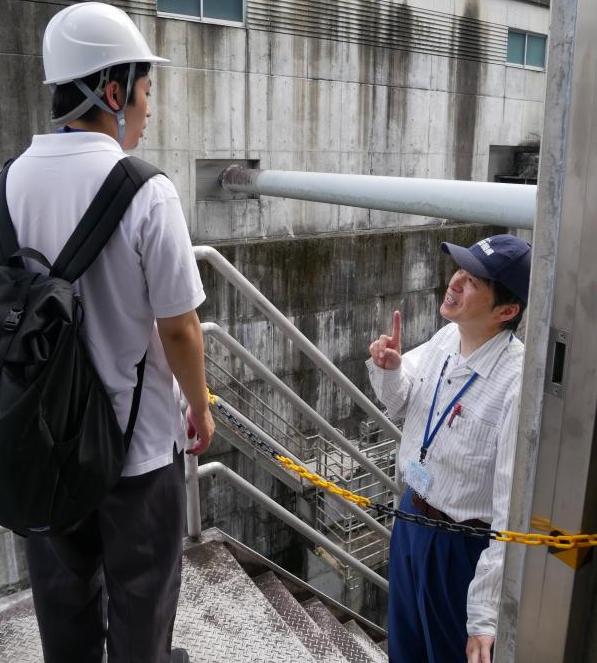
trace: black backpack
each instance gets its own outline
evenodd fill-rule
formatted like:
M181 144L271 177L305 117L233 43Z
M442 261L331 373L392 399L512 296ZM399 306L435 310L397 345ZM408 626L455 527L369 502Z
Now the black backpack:
M79 336L84 313L72 285L93 262L110 238L139 188L160 171L140 159L128 157L118 162L110 173L53 265L39 252L30 248L19 248L6 200L7 165L0 175L0 524L20 534L58 535L73 529L96 508L105 495L119 479L134 427L141 395L145 355L137 367L137 380L126 432L122 433L106 391ZM23 257L39 262L50 270L48 275L26 270Z

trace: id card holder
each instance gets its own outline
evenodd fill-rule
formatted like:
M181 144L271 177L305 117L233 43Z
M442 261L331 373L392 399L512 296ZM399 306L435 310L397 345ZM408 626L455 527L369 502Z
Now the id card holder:
M424 499L428 497L431 486L433 482L433 478L426 466L416 460L412 459L407 463L404 475L404 480L418 495Z

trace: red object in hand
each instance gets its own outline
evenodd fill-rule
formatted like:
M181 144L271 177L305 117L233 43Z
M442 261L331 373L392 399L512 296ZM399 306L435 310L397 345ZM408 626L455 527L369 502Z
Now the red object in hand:
M452 412L448 421L448 427L451 427L453 421L456 416L460 416L462 413L462 406L460 403L456 403L453 408Z

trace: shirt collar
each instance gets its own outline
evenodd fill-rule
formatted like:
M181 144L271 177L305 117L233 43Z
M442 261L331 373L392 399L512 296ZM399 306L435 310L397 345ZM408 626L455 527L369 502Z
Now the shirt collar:
M467 365L482 377L487 378L504 350L508 347L513 333L511 330L503 330L489 340L470 355L467 359Z
M509 346L512 334L511 330L503 330L491 338L478 348L464 360L464 365L461 365L457 370L468 368L479 374L482 378L487 378L504 350ZM448 336L442 344L442 347L448 355L454 356L460 352L460 335L455 324L456 329L456 333Z
M113 151L123 155L123 150L116 140L102 132L74 132L34 135L30 146L22 156L53 156L102 151Z

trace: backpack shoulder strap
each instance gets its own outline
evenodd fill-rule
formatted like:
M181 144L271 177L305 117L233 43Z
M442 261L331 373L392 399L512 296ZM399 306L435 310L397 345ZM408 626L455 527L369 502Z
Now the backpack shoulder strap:
M117 163L107 177L79 223L55 261L50 274L72 282L76 281L95 260L112 235L137 192L149 178L163 173L154 166L136 157L126 157Z
M7 176L12 160L9 160L4 166L0 174L0 264L7 264L9 257L19 250L19 246L15 229L10 214L7 203L6 190ZM22 259L20 266L23 266Z

